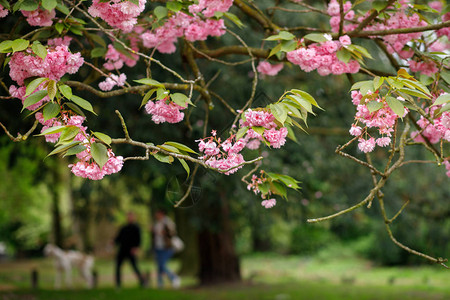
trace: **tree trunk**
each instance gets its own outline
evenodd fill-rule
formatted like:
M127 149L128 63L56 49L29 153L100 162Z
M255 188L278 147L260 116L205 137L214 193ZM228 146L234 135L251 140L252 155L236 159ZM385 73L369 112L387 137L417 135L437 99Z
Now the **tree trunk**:
M234 246L229 217L229 211L227 201L223 192L218 199L214 199L214 201L204 201L209 203L208 212L208 216L214 220L214 218L217 226L211 226L200 231L198 235L199 258L200 262L199 276L200 282L203 285L237 281L241 281L239 260L234 250Z

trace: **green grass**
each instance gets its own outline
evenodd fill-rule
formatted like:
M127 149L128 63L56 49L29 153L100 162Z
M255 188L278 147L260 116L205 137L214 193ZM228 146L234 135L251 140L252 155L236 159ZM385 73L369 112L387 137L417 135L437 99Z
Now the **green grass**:
M242 267L243 283L198 288L196 279L191 277L183 277L182 290L154 290L155 277L152 273L152 286L148 289L137 289L137 281L128 265L123 266L124 288L117 291L113 286L113 261L97 259L96 268L99 274L99 288L95 290L84 290L82 281L77 279L72 290L53 291L53 267L50 259L30 260L0 264L0 300L38 300L43 299L62 300L81 299L85 300L118 299L132 300L145 299L219 299L272 299L276 300L303 299L378 299L431 299L450 299L450 271L438 266L406 267L399 268L375 267L368 261L345 255L317 255L313 257L284 256L265 253L242 257ZM39 269L39 290L30 290L30 273L33 268ZM139 263L143 271L149 270L154 274L155 267L152 261L144 260ZM176 261L169 266L176 270L178 266Z

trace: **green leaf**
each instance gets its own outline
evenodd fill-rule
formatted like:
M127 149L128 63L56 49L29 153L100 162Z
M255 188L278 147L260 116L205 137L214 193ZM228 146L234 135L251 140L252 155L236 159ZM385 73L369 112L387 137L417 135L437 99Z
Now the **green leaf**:
M0 0L0 4L4 7L9 10L10 8L10 3L9 5L8 1L4 0Z
M74 95L73 94L70 100L78 105L82 108L93 113L93 114L97 115L94 111L92 106L91 103L84 99L78 96Z
M48 78L37 78L32 81L26 86L26 91L25 96L27 96L34 92L38 86L42 84L44 82L48 80Z
M399 91L403 92L410 95L415 96L419 98L431 99L428 95L420 91L404 87L402 88L400 88Z
M373 59L373 58L369 52L363 47L358 45L352 44L353 45L349 45L348 48L350 50L354 50L352 51L353 53L358 52L362 54L362 55L368 58Z
M171 2L167 2L166 5L167 9L168 9L174 12L177 12L181 10L183 6L182 3L175 1L169 1Z
M270 188L270 187L269 183L265 182L262 184L260 184L259 183L258 188L263 195L267 194L269 192Z
M168 9L165 7L161 6L157 6L154 10L153 12L157 19L161 19L167 16L168 12Z
M336 55L339 60L347 64L351 57L351 52L344 48L343 48L338 51L337 51Z
M99 132L93 132L94 135L100 140L108 145L110 145L112 141L111 137L103 133Z
M51 152L47 155L47 157L49 156L63 152L81 143L79 142L81 141L74 141L67 144L61 145L56 148Z
M147 92L144 96L140 106L140 108L146 104L157 89L151 89L151 90Z
M370 113L372 113L382 108L383 107L383 103L375 100L373 101L371 101L366 104L367 108L368 109Z
M357 83L353 84L350 90L362 89L360 88L364 86L366 86L364 85L371 86L372 86L372 92L373 90L373 81L361 81L359 82L355 82Z
M50 79L47 85L47 89L48 95L51 101L52 100L53 100L56 94L57 90L57 88L56 81Z
M308 112L313 114L312 108L312 104L299 95L297 94L286 95L287 98L292 100L307 111Z
M84 113L79 106L78 106L74 103L69 102L65 102L64 105L66 105L66 106L77 114L81 116L85 117L85 114Z
M56 23L54 26L58 33L61 34L65 27L64 24L60 23Z
M287 191L285 186L278 182L273 181L270 185L270 189L272 192L274 194L282 196L284 198L288 197L287 196Z
M183 151L192 153L197 154L197 152L196 152L187 146L180 143L174 142L168 141L170 142L165 142L164 145L169 145L174 147Z
M265 132L265 128L263 127L257 126L259 127L252 127L251 129L253 130L260 135L263 136L264 132Z
M314 98L313 96L312 96L308 93L304 91L296 89L292 89L291 92L292 93L298 94L309 102L313 105L320 109L322 109L318 104Z
M287 115L287 111L285 107L281 104L277 103L278 104L273 104L269 105L271 112L277 121L278 120L282 125L286 121Z
M58 142L58 144L65 144L69 142L72 142L75 137L76 137L80 130L80 128L76 126L66 126L66 127L62 132Z
M430 91L428 89L425 85L418 81L410 79L402 78L397 78L408 87L412 89L417 89L428 95L431 95Z
M181 151L175 147L168 145L164 144L162 145L158 145L158 147L169 152L177 153L181 154Z
M238 140L242 138L247 132L249 129L249 128L245 126L246 127L240 127L236 134L236 140Z
M32 11L37 10L39 6L37 1L33 0L25 0L23 1L18 1L19 4L20 2L20 8L17 8L24 11ZM15 6L14 9L15 10L17 10Z
M58 133L63 131L66 127L67 126L55 126L51 127L46 129L46 130L36 136L41 136L46 135Z
M69 30L73 33L80 36L83 36L83 34L82 30L84 30L84 27L83 26L75 25L70 25Z
M373 85L375 90L378 90L383 83L385 78L386 77L382 77L376 76L373 80Z
M55 0L41 0L41 4L43 8L44 8L48 11L50 11L54 9L57 5L57 1Z
M45 121L46 121L55 117L59 114L60 110L60 106L57 103L51 102L44 107L43 112L43 116Z
M450 85L450 72L444 69L443 69L440 74L441 78L445 81Z
M45 59L47 55L47 51L46 47L43 46L40 42L36 41L32 44L32 49L35 54L44 60Z
M72 91L71 87L65 84L62 84L58 86L58 88L62 95L65 97L69 100L72 98Z
M387 5L387 1L374 1L372 4L372 8L376 10L378 12L379 12L384 9Z
M297 42L294 40L291 40L287 41L282 41L281 44L281 51L288 52L294 51L295 50L297 46Z
M291 40L295 38L295 37L292 33L285 31L281 31L276 35L269 36L268 38L264 39L270 41L283 40Z
M134 82L147 85L152 86L163 88L164 88L164 85L157 81L153 79L147 78L141 78L143 79L134 80Z
M173 161L175 159L171 156L158 152L152 155L159 161L165 163L169 163L170 165Z
M13 51L12 49L12 45L13 41L9 40L5 40L0 43L0 52L3 53L8 53Z
M397 114L401 119L404 115L405 111L403 103L394 97L388 96L386 97L386 101L389 106L395 114Z
M279 180L280 181L288 187L296 190L301 188L298 185L300 182L291 177L287 175L272 173L266 173L268 176L275 180Z
M290 117L294 117L302 119L303 117L303 116L299 110L298 108L293 105L289 104L292 102L290 101L283 101L282 103L285 107Z
M29 41L24 39L17 39L12 42L11 46L13 50L13 52L17 52L25 50L29 45Z
M105 145L102 145L104 144L94 142L91 145L90 151L93 158L99 166L101 170L105 164L108 160L108 151Z
M91 39L96 43L104 48L106 48L106 43L103 39L103 38L96 34L88 34L87 36Z
M313 33L303 36L305 37L303 38L310 40L310 41L319 42L326 42L327 40L323 34Z
M180 93L175 93L170 95L171 100L178 105L185 108L188 106L188 103L192 103L191 102L188 97L184 94Z
M282 44L276 44L278 45L271 49L271 50L269 54L268 58L272 56L280 51L281 51L282 47Z
M47 90L41 90L32 94L25 99L22 110L34 104L35 104L41 100L46 96L47 96Z
M102 57L105 55L107 51L106 48L102 47L95 47L97 48L93 48L91 52L91 58Z
M72 147L64 154L64 158L66 156L75 155L84 151L87 149L86 146L81 145L77 145Z
M179 162L180 162L187 173L187 177L191 176L190 175L190 170L189 166L184 159L182 159L178 158Z
M442 94L444 95L440 95L435 101L432 106L446 104L444 103L449 103L450 101L450 94Z
M235 14L228 12L224 12L223 15L235 24L240 28L246 27L245 26L242 22Z

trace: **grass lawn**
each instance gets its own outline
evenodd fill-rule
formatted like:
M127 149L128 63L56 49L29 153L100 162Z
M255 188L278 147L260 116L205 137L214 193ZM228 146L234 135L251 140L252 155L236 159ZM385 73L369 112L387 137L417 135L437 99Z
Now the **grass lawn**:
M129 300L152 299L211 299L215 300L228 299L272 299L276 300L305 299L356 299L360 300L369 299L431 299L450 299L450 271L438 266L406 267L398 268L374 267L367 261L351 257L329 258L319 257L309 258L294 256L285 256L264 253L256 254L242 258L243 283L198 288L196 279L192 277L183 277L182 290L154 290L155 279L152 273L151 287L147 289L136 288L137 282L128 265L123 266L124 288L117 291L113 286L113 263L109 260L97 260L96 269L99 275L99 288L94 290L84 290L82 281L77 279L72 290L53 291L53 269L51 260L45 259L0 263L0 300L69 300L73 299L94 300L107 300L122 299ZM30 290L30 273L32 269L39 269L39 290ZM152 261L142 260L141 269L153 273L155 268ZM176 270L178 266L176 261L171 263L171 267Z

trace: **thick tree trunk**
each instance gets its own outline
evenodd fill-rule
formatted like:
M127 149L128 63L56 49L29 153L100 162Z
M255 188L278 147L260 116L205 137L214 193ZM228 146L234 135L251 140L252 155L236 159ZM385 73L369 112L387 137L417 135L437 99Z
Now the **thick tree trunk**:
M216 231L212 228L205 228L199 232L198 236L199 258L200 262L199 271L199 278L202 285L212 284L226 282L241 281L239 260L234 250L234 246L229 217L229 211L227 202L223 193L209 205L208 210L209 217L213 219L217 222Z

